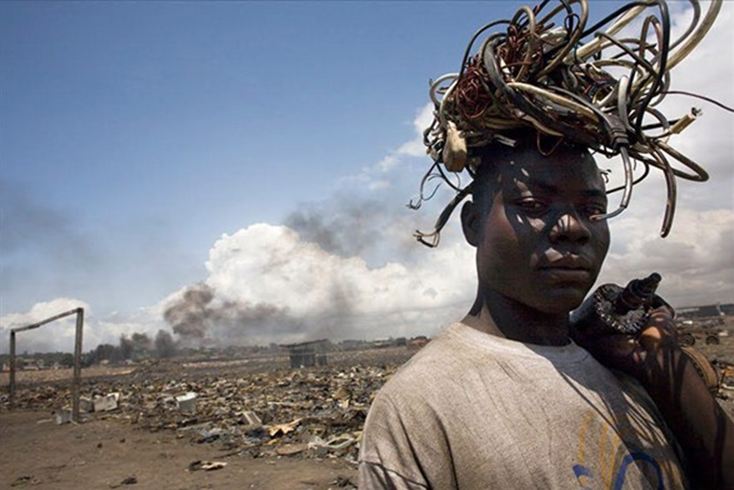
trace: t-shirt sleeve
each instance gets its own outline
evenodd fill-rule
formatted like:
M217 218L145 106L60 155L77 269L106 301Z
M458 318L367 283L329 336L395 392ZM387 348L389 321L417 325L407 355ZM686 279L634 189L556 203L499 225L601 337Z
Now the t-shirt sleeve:
M428 488L426 485L415 482L392 470L386 468L379 464L361 461L359 465L359 489L369 490L376 489L415 490L423 490Z
M404 489L451 488L443 485L445 477L439 477L450 463L450 457L446 445L441 442L441 430L435 414L426 404L415 401L394 401L385 393L379 393L372 404L366 421L360 450L359 471L359 489Z

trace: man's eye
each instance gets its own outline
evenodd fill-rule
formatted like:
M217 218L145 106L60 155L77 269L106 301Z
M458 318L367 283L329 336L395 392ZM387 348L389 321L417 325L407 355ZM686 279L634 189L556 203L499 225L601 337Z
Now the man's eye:
M522 209L526 211L533 212L538 212L543 210L546 208L546 204L541 201L534 199L525 199L518 202L518 206Z
M604 214L608 211L606 205L600 204L591 204L584 207L585 214L591 216Z

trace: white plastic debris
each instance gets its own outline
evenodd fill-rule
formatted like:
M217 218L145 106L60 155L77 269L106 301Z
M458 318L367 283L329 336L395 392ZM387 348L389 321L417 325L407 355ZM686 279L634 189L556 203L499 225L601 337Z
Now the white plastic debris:
M57 425L61 425L72 421L72 415L71 410L67 409L59 409L54 412L54 418Z
M183 412L190 413L196 413L196 400L199 395L195 392L188 392L183 395L177 396L175 397L177 404L178 408Z
M120 392L114 392L108 394L104 396L99 396L94 398L94 412L110 411L118 409L118 403L120 396Z
M242 418L246 421L246 425L253 426L258 426L262 425L262 422L258 415L253 411L243 411L242 414Z

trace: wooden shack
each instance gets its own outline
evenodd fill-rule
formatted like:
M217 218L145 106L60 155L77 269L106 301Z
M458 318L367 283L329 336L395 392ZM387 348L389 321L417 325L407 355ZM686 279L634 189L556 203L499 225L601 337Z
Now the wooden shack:
M327 353L331 348L331 342L326 339L317 340L299 343L280 345L288 350L289 354L291 368L297 368L319 366L327 365Z

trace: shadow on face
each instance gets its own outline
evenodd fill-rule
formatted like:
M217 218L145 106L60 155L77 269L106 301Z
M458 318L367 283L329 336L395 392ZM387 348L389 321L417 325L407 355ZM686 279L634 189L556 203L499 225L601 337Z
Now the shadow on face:
M473 202L467 202L462 210L462 223L467 241L477 248L476 261L480 289L487 288L542 312L559 313L576 308L595 281L609 246L609 233L606 221L591 218L606 211L606 198L603 179L593 159L586 150L563 145L550 156L543 156L530 146L521 149L500 149L484 157L476 179Z

